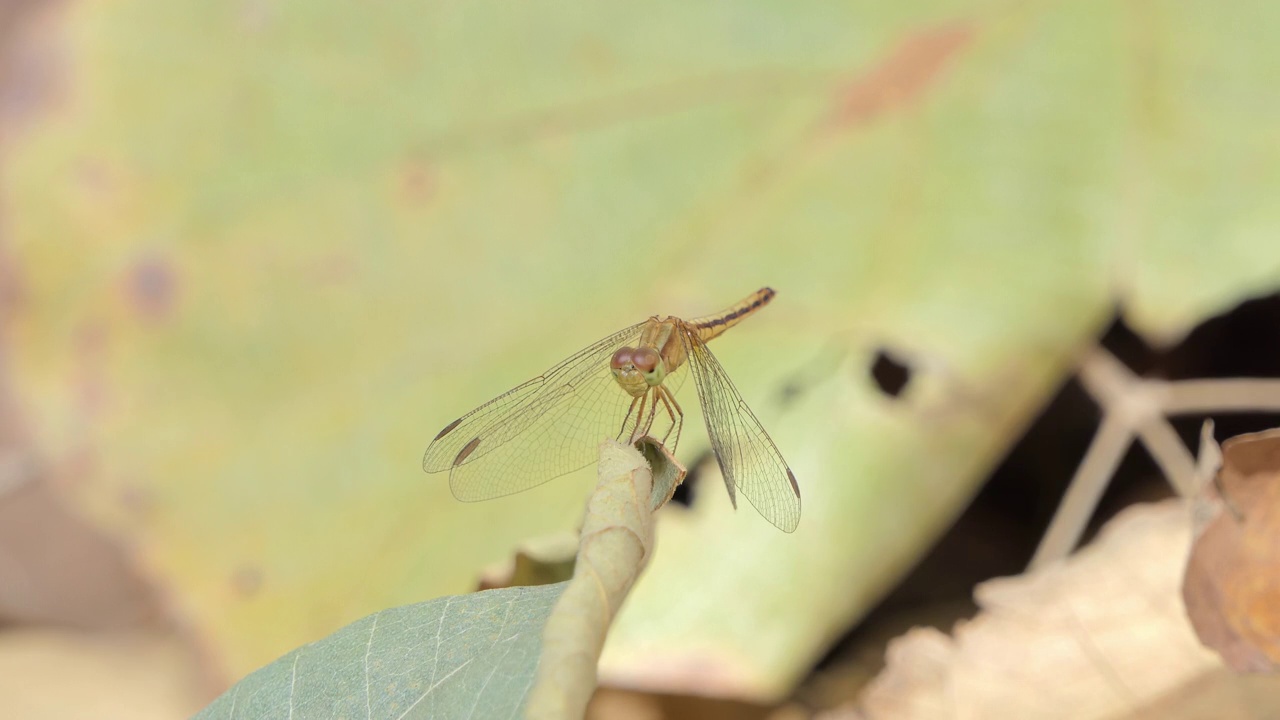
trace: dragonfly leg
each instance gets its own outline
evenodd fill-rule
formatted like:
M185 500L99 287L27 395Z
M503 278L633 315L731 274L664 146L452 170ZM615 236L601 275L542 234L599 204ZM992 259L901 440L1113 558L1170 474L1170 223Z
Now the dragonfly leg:
M647 425L645 419L649 393L645 392L644 394L633 400L633 406L638 399L639 407L635 425L630 437L629 444L633 444L647 433L648 429L648 424L651 424L651 419Z
M675 438L670 447L673 452L678 444L684 416L682 409L671 391L664 386L659 386L660 396L672 423L664 437L662 443L665 447L668 439L674 430Z
M625 415L617 437L620 438L624 435L629 421L631 419L632 413L635 409L637 403L640 399L640 397L633 397L632 403L629 407L627 414Z
M651 390L652 397L649 404L649 414L645 420L643 432L638 435L642 437L649 434L656 419L656 414L658 410L658 405L661 398L661 385Z

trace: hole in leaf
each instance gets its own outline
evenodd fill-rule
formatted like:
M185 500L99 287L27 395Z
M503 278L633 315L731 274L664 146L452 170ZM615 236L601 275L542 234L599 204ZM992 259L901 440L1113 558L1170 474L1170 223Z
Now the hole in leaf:
M687 507L691 507L699 491L697 486L704 469L715 463L714 455L711 451L707 451L690 463L688 472L684 480L676 489L670 502Z
M899 397L910 381L912 372L910 366L897 360L891 356L883 349L878 349L870 369L872 378L882 392L891 397Z

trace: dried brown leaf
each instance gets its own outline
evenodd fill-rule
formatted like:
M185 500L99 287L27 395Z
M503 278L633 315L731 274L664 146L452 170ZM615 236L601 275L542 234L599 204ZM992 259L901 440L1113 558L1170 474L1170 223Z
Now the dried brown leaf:
M1211 718L1273 718L1280 709L1280 680L1221 678L1221 664L1195 640L1177 592L1184 549L1190 541L1187 505L1179 501L1132 507L1111 522L1097 541L1069 559L1025 576L995 580L980 585L975 593L983 611L973 620L959 625L951 637L934 629L915 629L890 645L887 669L870 685L859 708L830 716L866 720L944 720L964 718L1035 720L1093 720L1148 717L1172 720L1206 717L1186 695L1207 682L1224 698Z
M1187 614L1202 643L1218 652L1229 666L1238 671L1274 671L1280 661L1280 429L1231 438L1223 444L1223 459L1216 483L1205 486L1200 503L1204 505L1220 495L1225 502L1215 503L1219 510L1196 536L1187 565L1182 588Z

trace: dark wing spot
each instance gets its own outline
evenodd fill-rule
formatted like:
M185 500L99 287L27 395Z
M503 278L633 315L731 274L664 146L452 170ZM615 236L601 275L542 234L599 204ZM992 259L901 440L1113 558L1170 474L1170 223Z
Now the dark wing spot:
M452 430L459 425L463 418L459 418L448 425L440 431L434 439L433 442L441 438Z
M791 486L797 498L801 497L797 481L792 472L788 467L787 473Z
M475 437L462 448L453 462L453 466L460 466L467 458L479 445L481 441L480 437Z

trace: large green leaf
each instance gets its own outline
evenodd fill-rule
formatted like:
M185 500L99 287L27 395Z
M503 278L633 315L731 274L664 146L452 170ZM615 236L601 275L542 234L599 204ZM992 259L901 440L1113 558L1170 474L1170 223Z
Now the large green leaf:
M349 625L322 640L303 646L244 678L196 716L201 720L247 720L283 718L431 718L437 720L483 718L519 718L536 673L544 623L566 583L529 588L510 588L444 598L381 611Z
M753 696L777 695L894 580L964 505L979 480L1117 305L1151 338L1173 338L1200 317L1280 282L1280 95L1263 91L1280 68L1272 37L1280 5L1249 0L1224 13L1216 3L830 3L466 4L214 3L126 0L65 8L66 90L51 113L6 151L8 227L29 289L14 322L14 371L47 448L85 478L76 495L95 516L126 534L236 673L377 609L467 589L479 569L525 537L569 526L579 517L587 472L513 498L469 506L453 502L443 479L418 473L420 451L444 423L614 329L657 311L696 316L769 284L779 299L712 346L793 467L806 502L799 531L784 537L744 506L735 516L715 483L705 484L692 512L665 509L657 553L606 649L603 674L620 682ZM916 373L903 399L881 398L865 375L878 346L909 358ZM691 389L684 390L686 459L705 449ZM801 394L782 404L780 388L799 377Z

